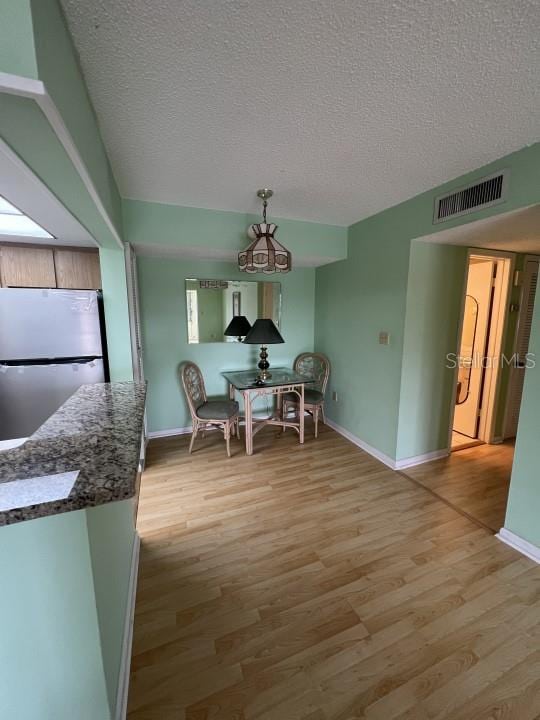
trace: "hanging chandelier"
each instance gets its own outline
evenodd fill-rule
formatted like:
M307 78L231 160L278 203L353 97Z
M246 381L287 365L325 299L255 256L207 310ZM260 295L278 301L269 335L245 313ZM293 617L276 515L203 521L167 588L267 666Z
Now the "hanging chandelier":
M261 272L267 274L279 272L290 272L292 261L291 253L275 239L274 234L277 229L277 225L267 222L266 212L269 198L274 194L272 190L265 188L257 191L257 195L263 202L263 222L251 225L248 231L248 235L255 240L244 250L238 254L238 260L239 270L251 273Z

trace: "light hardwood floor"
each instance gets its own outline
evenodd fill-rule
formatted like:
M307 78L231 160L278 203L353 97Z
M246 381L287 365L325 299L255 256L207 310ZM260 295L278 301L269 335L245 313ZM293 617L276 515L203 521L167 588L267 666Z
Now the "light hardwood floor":
M233 458L227 460L222 439L216 433L207 437L192 456L187 456L188 437L152 442L142 483L139 521L142 549L136 611L128 720L377 720L532 720L540 718L540 567L510 548L411 480L390 470L324 426L316 442L308 424L307 443L301 448L292 432L278 438L270 428L257 435L255 455L247 458L237 442L232 442Z
M454 506L458 510L467 514L476 521L496 532L503 528L509 489L514 451L514 441L496 445L484 444L454 452L446 458L404 470L403 474L420 483Z
M481 440L474 439L455 431L452 431L452 436L451 445L453 451L466 448L471 447L477 446L483 444Z

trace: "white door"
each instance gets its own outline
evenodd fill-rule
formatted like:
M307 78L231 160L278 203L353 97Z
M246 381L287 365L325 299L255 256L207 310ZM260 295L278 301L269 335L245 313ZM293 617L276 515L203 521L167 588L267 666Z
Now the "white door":
M473 438L477 438L479 416L488 334L495 262L491 260L479 260L473 259L469 266L463 327L459 355L458 385L453 430Z
M515 353L515 361L511 368L510 373L507 406L504 431L504 439L516 437L523 389L526 363L526 356L528 352L539 269L539 261L530 259L525 263L523 286L520 307L519 325L517 331Z

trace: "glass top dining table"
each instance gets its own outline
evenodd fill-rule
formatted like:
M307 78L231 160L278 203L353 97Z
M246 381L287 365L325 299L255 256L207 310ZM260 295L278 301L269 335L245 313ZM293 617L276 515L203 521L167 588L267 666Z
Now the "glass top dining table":
M244 401L244 418L246 451L247 455L253 455L253 437L259 430L268 425L277 425L283 428L290 427L298 431L300 444L304 443L304 385L315 382L314 378L299 374L288 368L271 368L271 377L263 382L257 380L257 370L228 371L220 373L228 381L230 398L234 400L235 392L242 394ZM261 395L272 395L277 397L277 406L270 416L262 419L253 417L252 400ZM296 396L296 420L283 415L283 394Z
M257 370L228 371L222 372L222 376L233 386L238 390L255 389L260 389L266 387L275 387L283 385L293 385L308 384L314 382L314 379L301 375L290 369L281 367L271 369L271 377L266 380L261 384L257 384Z

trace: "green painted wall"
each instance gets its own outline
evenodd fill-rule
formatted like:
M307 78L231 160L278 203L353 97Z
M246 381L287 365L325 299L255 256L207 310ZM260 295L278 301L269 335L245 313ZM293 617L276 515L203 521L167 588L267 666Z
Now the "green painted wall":
M122 250L100 248L100 255L101 272L105 314L110 373L112 381L133 380L130 330L124 254Z
M418 241L411 243L405 322L396 459L400 460L448 448L450 410L453 392L454 370L448 367L446 358L448 353L455 353L458 346L460 318L467 264L467 248L432 244Z
M189 413L178 381L177 372L179 363L185 360L192 360L200 366L204 374L209 395L226 395L226 384L220 373L225 370L256 367L259 347L229 343L189 345L187 341L187 326L184 282L186 278L246 280L246 276L232 264L206 261L187 261L144 256L139 256L138 267L145 374L148 384L147 418L150 432L190 426ZM290 273L279 277L282 287L282 318L281 331L286 343L269 347L269 358L272 366L291 365L294 358L299 352L313 349L314 319L315 270L307 269L295 269Z
M540 446L539 439L540 417L540 292L536 296L529 352L536 356L536 366L525 371L525 381L517 435L515 452L505 524L507 529L540 548Z
M316 269L316 323L315 348L328 354L332 361L330 389L338 392L339 402L328 401L328 416L340 425L392 459L398 458L398 420L410 404L412 390L406 386L402 397L401 387L405 318L409 280L411 241L443 228L432 225L433 205L435 196L503 168L512 170L508 200L500 205L443 224L445 229L540 202L540 143L537 143L351 226L348 235L348 259ZM415 439L401 436L399 455L409 456L410 446L420 450L421 433ZM390 332L390 346L378 345L379 330ZM462 292L461 282L455 289L455 299ZM436 403L442 403L446 389ZM434 447L427 447L420 452L429 452ZM414 276L414 262L411 270Z
M34 41L30 0L0 0L0 72L37 79L37 67L34 46Z
M115 717L120 665L128 596L132 551L135 534L132 499L98 507L25 522L0 528L0 572L3 582L0 597L0 615L3 619L0 649L0 717L21 720L109 720Z
M126 500L92 508L86 511L87 526L102 653L104 671L111 717L115 717L124 630L127 611L132 552L135 538L134 515L134 500Z
M0 576L3 582L0 596L1 640L0 645L0 718L18 720L107 720L111 717L107 697L100 644L85 512L77 511L0 528Z
M34 30L34 39L39 78L45 85L75 143L103 203L118 232L121 233L121 201L101 137L94 110L89 98L74 46L66 25L58 0L32 0L31 5Z
M332 367L328 390L326 410L328 417L383 453L393 457L395 452L399 398L401 358L404 319L402 313L406 291L409 250L409 243L401 242L399 236L399 214L390 211L384 216L376 216L350 228L348 260L316 269L316 304L315 349L325 353L330 359ZM379 345L378 336L380 329L390 332L390 346ZM331 401L332 391L338 392L338 403Z
M210 248L224 261L231 252L244 249L249 243L246 232L251 223L260 221L260 216L239 213L201 209L130 200L124 200L123 205L125 233L129 243L170 247L182 247L191 251L194 258L201 247ZM279 225L276 237L293 253L293 262L307 256L323 258L330 262L347 257L347 229L342 227L275 218L270 213L268 217Z

